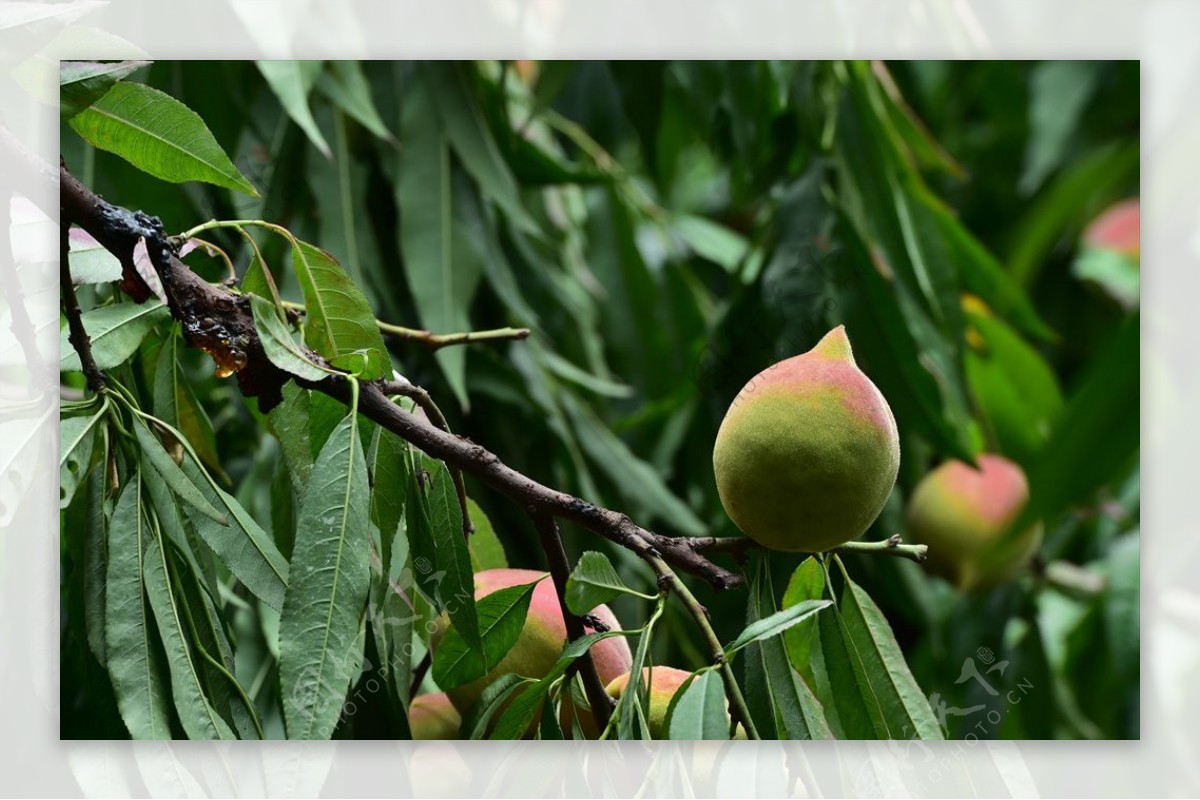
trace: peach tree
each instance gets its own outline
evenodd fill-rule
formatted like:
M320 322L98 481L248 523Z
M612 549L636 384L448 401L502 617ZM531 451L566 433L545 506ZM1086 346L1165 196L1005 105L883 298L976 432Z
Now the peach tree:
M63 62L61 166L31 164L29 180L57 180L60 194L63 736L148 738L945 739L996 713L984 737L1122 737L1136 731L1138 484L1136 251L1081 236L1088 219L1138 185L1121 103L1106 117L1072 119L1075 153L1055 131L997 129L1029 149L1024 173L976 159L977 184L905 99L909 89L970 157L970 126L934 93L938 72L864 62L222 62ZM1020 202L979 222L978 203L1019 187L1041 204L1036 225L1019 217ZM990 249L1012 230L1020 246L1007 264ZM1026 684L1041 697L1023 706L1003 699ZM1124 72L1099 65L1094 80L1123 86ZM1063 309L1082 309L1086 330L1076 331ZM964 81L994 67L962 66Z

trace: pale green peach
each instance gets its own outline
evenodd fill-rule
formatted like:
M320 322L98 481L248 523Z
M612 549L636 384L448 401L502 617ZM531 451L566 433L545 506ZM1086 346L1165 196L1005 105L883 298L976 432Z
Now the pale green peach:
M642 680L649 683L649 705L646 724L653 739L667 739L666 720L671 700L692 673L671 667L656 666L643 669ZM607 693L616 700L620 699L628 683L630 675L626 672L610 682L606 688Z
M953 460L944 463L924 477L913 492L907 512L907 532L914 541L928 545L927 568L964 591L991 588L1010 579L1027 565L1042 541L1042 525L1036 522L996 552L990 552L1022 511L1029 498L1027 479L1018 465L998 455L984 454L977 457L978 470L963 461Z
M413 740L434 740L457 739L460 733L461 717L445 693L428 693L412 699L409 708L409 724Z
M713 462L718 493L728 515L743 533L765 547L786 552L824 552L860 536L878 516L894 484L900 461L899 438L894 418L886 399L856 364L843 326L831 330L812 350L769 367L750 380L733 401L719 429L714 447Z
M503 588L530 583L542 579L534 590L524 626L516 643L495 668L484 677L447 691L453 705L462 713L466 713L477 700L486 686L505 674L512 673L531 678L541 678L550 672L566 644L566 627L553 581L546 573L532 570L516 569L492 569L475 574L475 595L476 601ZM625 637L611 637L594 644L590 651L602 682L606 682L630 668L633 659ZM591 612L610 629L620 629L621 625L608 607L601 605ZM435 650L445 628L444 623L431 637Z

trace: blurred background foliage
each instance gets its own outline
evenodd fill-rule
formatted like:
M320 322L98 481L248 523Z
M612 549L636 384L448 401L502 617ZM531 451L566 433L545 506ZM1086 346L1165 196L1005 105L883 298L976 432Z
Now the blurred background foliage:
M963 596L906 560L847 556L848 570L886 612L918 681L953 736L1022 738L1138 736L1138 307L1072 270L1086 225L1108 205L1139 193L1139 65L1135 62L471 62L463 63L309 62L287 66L197 61L156 63L131 77L162 89L197 112L262 196L254 199L202 184L169 185L86 145L64 125L62 148L68 167L108 200L157 214L174 233L210 218L263 218L333 252L363 289L382 321L441 332L522 325L534 330L529 340L429 351L414 343L389 340L396 367L439 399L454 431L485 445L518 470L676 535L737 535L714 491L710 452L720 418L743 383L770 363L807 350L832 326L846 324L860 365L892 403L904 453L894 497L866 538L902 533L904 500L920 477L946 458L1001 451L1030 474L1032 515L1048 523L1045 545L1032 573L986 594ZM180 353L207 421L198 434L242 501L269 531L287 495L271 490L282 456L255 411L200 353ZM469 484L516 566L545 567L523 511L479 484ZM705 662L697 632L671 603L654 661L695 669ZM630 585L649 587L653 577L636 558L568 526L567 550L605 549ZM723 636L742 629L746 596L695 587ZM264 254L288 299L301 300L282 238L261 238ZM1071 592L1045 566L1065 563L1103 582ZM243 241L217 233L242 275L250 257ZM214 281L223 277L220 262L196 253L188 263ZM799 559L772 558L775 587L785 586ZM617 616L643 620L649 610L628 596L617 602Z

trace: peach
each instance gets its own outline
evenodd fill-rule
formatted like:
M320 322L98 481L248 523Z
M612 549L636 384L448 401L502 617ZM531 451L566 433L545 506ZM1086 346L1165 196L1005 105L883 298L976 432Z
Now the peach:
M445 693L427 693L412 699L409 708L409 724L413 740L435 740L458 739L462 718Z
M994 544L1001 539L1028 502L1029 492L1026 477L1018 465L998 455L984 454L977 458L979 470L959 460L946 461L923 478L912 493L907 513L908 533L914 541L928 545L927 568L964 591L991 588L1012 578L1027 565L1042 542L1042 526L1037 522L1006 543L999 552L991 552Z
M1097 248L1117 251L1136 260L1140 259L1140 202L1138 198L1130 198L1111 205L1089 224L1083 235L1084 244Z
M647 723L652 739L667 739L666 719L668 710L673 697L692 673L671 667L656 666L643 669L642 680L649 683L649 707L647 711ZM620 700L628 683L630 675L628 671L610 682L606 688L607 693L615 699Z
M718 493L728 515L743 533L767 548L789 552L824 552L862 535L879 514L895 482L900 462L899 438L893 414L883 395L857 366L843 325L828 332L812 350L766 368L745 385L727 412L715 440L713 463Z
M487 570L475 574L475 595L476 601L503 588L530 583L542 578L533 592L524 626L517 641L496 667L483 677L464 685L449 689L447 693L455 708L465 714L475 703L486 686L505 674L513 673L527 677L540 678L548 674L558 659L567 642L565 623L553 581L546 573L532 570L506 568ZM594 644L590 651L602 683L606 683L631 668L632 656L625 637L611 637ZM601 605L591 612L611 629L620 629L621 625L608 607ZM434 649L445 630L443 625L432 636Z

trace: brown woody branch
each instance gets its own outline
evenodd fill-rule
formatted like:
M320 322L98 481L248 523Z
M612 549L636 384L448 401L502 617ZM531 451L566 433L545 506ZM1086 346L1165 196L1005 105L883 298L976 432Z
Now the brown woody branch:
M265 355L256 330L247 297L202 280L175 256L157 218L109 204L75 179L65 167L59 170L62 212L121 260L124 270L123 290L139 303L150 297L150 291L132 266L132 250L139 237L145 238L150 257L162 280L172 317L180 321L186 342L209 353L220 366L235 367L240 390L248 397L257 397L260 409L269 410L282 400L282 386L294 376L278 369ZM388 382L364 382L360 389L359 412L433 457L474 476L534 512L570 521L632 551L647 561L657 557L674 567L704 579L717 590L743 586L744 577L714 563L688 545L686 539L657 535L635 524L629 517L544 485L511 468L484 447L451 434L403 410L387 397ZM297 383L347 403L351 400L348 380L333 374L319 382L296 379Z
M584 621L568 608L566 600L567 582L571 569L561 538L557 524L552 516L534 512L531 516L540 538L543 550L546 554L564 620L569 641L575 641L586 634ZM581 675L586 696L598 729L602 730L607 726L612 710L612 701L603 686L590 650L568 668L568 682L565 691L569 693L569 680L576 671Z
M106 380L96 364L91 347L90 338L82 322L81 311L74 289L69 266L69 231L71 224L70 219L64 213L60 220L60 279L61 301L68 326L68 340L78 354L81 366L88 388L95 393L101 393L106 387Z

